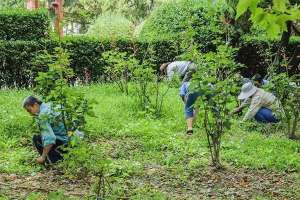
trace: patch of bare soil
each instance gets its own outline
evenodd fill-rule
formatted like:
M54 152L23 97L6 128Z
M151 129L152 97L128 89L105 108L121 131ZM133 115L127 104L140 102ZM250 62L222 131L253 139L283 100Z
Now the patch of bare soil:
M188 174L186 179L174 176L174 174L158 168L151 168L147 170L148 173L146 181L150 183L154 187L171 195L171 199L244 199L255 199L258 197L262 197L270 199L278 199L282 200L286 199L293 200L299 199L300 195L300 189L295 177L291 174L271 172L262 170L234 169L225 169L217 171L213 169L200 169L197 171L192 172Z
M12 174L0 174L0 193L5 195L11 199L25 199L30 193L34 192L38 192L43 194L47 194L56 191L61 190L65 192L64 194L71 197L77 197L79 198L85 196L89 193L90 186L90 182L89 178L78 180L70 180L66 179L56 170L45 170L38 173L25 176L18 175Z
M179 175L176 169L165 168L159 165L145 166L144 174L138 176L134 176L124 180L128 188L122 188L128 191L125 199L130 199L131 194L136 188L149 187L164 193L171 199L176 199L180 200L189 199L255 199L259 197L270 199L291 200L299 200L299 186L292 174L280 173L272 172L261 170L235 169L229 168L217 171L210 168L204 168L191 172L187 170L183 174ZM4 194L13 199L25 199L27 195L33 192L38 192L43 194L47 194L52 191L63 190L65 195L81 199L85 196L91 196L90 191L92 181L92 177L78 180L70 180L66 179L56 170L47 170L33 175L23 176L11 174L0 174L0 194Z

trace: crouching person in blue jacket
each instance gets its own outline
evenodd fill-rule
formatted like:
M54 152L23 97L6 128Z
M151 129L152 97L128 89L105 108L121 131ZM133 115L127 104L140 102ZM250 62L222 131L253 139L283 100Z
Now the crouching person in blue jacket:
M33 96L28 96L23 102L23 108L35 118L39 128L40 135L33 135L33 143L37 150L40 155L37 159L37 163L42 164L52 164L64 158L62 154L66 152L62 147L67 145L69 141L69 138L60 113L55 111L51 108L51 104L42 102L37 98Z

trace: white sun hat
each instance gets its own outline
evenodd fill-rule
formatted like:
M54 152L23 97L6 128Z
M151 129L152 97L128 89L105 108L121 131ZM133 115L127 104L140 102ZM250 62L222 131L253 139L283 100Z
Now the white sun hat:
M249 82L245 83L242 87L241 92L238 97L239 100L243 100L248 98L254 94L257 90L258 88L251 83L252 82Z

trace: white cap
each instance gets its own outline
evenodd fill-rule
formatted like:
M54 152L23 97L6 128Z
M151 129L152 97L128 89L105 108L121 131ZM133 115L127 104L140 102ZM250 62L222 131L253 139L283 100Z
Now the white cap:
M256 92L258 88L251 83L252 82L249 82L245 83L242 87L241 92L238 97L238 99L242 100L245 99L249 98L250 97Z

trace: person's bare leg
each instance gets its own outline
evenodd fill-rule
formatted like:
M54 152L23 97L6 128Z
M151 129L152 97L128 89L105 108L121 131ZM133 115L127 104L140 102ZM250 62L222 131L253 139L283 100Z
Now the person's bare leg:
M194 110L194 114L193 121L196 121L199 111L199 108L195 108Z
M187 127L187 129L188 131L193 129L193 123L194 117L193 117L186 119Z
M191 117L187 119L186 118L187 127L187 131L192 131L193 129L193 122L196 121L196 118L199 112L199 108L195 108L197 109L194 109L193 113L193 117Z

